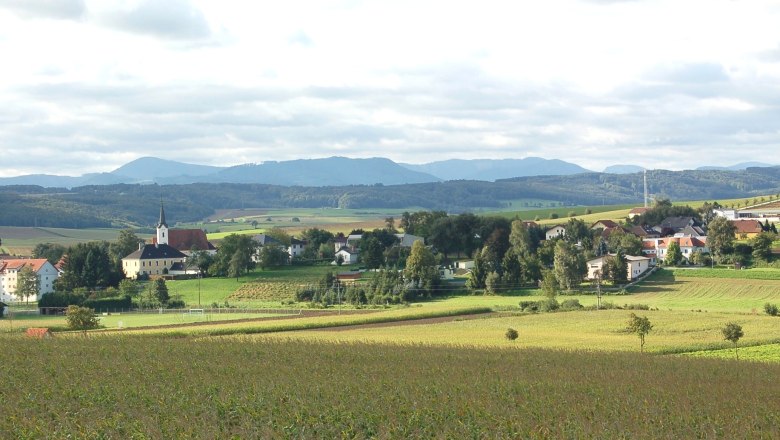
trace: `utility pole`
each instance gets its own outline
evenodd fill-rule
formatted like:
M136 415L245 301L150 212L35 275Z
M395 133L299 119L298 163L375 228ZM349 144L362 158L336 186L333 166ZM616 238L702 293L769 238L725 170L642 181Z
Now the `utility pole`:
M644 207L647 208L648 206L648 194L647 175L647 171L645 168L644 173Z

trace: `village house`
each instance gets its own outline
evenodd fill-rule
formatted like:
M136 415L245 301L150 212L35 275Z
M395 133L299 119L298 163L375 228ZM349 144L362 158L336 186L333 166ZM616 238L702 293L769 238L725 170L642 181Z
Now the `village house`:
M557 224L546 231L545 236L546 240L552 240L556 238L563 237L565 234L565 226L561 224Z
M306 240L301 240L291 237L289 246L286 245L270 235L264 234L258 234L251 237L257 244L258 248L269 246L274 246L278 247L286 252L290 260L297 257L301 257L304 253L308 244ZM253 261L258 261L258 255L256 254L252 256Z
M33 270L38 278L38 291L35 297L30 297L29 300L36 301L46 294L54 291L54 282L59 276L59 272L47 259L0 259L0 301L5 302L10 302L18 300L22 300L16 294L18 283L18 275L21 270L27 266Z
M625 255L626 262L627 280L632 281L638 278L652 267L650 263L650 258L642 256L635 256ZM614 253L607 256L602 256L591 259L586 262L587 270L588 270L587 277L588 280L594 280L601 276L605 262L608 257L615 257Z
M735 220L730 222L735 225L735 239L752 239L763 231L762 223L757 220Z
M339 260L345 265L357 264L359 252L356 248L344 246L336 252L334 256L334 261L330 264L337 265Z
M631 219L636 218L634 217L640 216L644 214L651 209L647 207L635 207L630 210L628 214L628 218Z
M656 248L657 259L663 261L666 257L669 245L673 242L677 242L680 248L683 257L687 260L696 252L709 253L709 249L706 244L706 237L666 237L657 241Z

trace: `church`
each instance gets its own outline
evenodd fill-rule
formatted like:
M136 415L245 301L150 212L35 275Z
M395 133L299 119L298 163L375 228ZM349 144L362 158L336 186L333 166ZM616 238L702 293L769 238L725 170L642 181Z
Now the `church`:
M205 232L199 229L169 229L166 221L164 207L161 200L159 220L156 227L156 235L153 239L151 244L140 246L138 250L122 259L122 266L125 276L132 279L145 278L151 276L195 274L198 268L187 269L186 258L195 250L202 250L212 254L216 252L216 248L207 240Z

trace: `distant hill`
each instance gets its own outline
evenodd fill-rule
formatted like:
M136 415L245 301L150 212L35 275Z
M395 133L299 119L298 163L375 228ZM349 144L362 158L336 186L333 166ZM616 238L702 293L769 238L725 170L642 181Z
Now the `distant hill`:
M267 162L256 165L242 165L228 168L210 176L206 176L209 182L256 183L301 186L372 185L377 184L393 185L432 182L440 181L439 178L426 173L408 169L388 159L382 158L356 159L341 157L333 157L321 159L296 160L280 162Z
M614 165L606 167L603 172L609 174L628 174L640 172L644 171L643 167L637 165L621 164L617 164L619 165Z
M760 167L772 167L776 165L759 162L744 162L729 166L706 166L698 167L697 170L724 170L735 171L746 170L747 168Z
M15 185L36 185L47 187L71 188L89 185L103 185L149 183L168 184L214 183L256 183L303 186L320 186L378 184L392 185L412 183L435 182L441 179L423 172L414 171L383 158L359 159L336 157L322 159L298 160L241 165L230 167L220 167L197 165L151 157L142 157L107 173L86 174L78 177L46 175L30 175L6 178L0 178L0 186Z
M431 174L443 180L473 180L492 181L509 178L518 177L548 175L569 175L588 172L590 171L575 164L556 159L551 160L535 157L529 157L524 159L478 159L470 160L454 159L423 164L401 164L409 169Z
M112 171L111 174L124 177L132 181L138 182L145 181L156 181L157 179L184 176L194 177L214 174L224 169L223 167L219 167L191 164L170 160L161 159L153 157L142 157L126 164Z

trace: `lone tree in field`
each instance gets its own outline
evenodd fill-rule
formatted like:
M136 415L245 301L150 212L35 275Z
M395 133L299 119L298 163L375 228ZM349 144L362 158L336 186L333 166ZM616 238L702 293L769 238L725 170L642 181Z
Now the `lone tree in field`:
M733 323L729 323L721 330L725 340L731 341L734 345L736 359L738 360L738 356L737 345L738 341L744 334L742 328L739 324Z
M66 319L68 327L73 330L83 330L86 335L86 330L97 328L99 324L97 316L95 314L93 309L86 307L82 307L74 305L70 305L66 310Z
M518 331L512 328L508 328L508 329L505 334L506 339L510 341L513 341L517 339L519 335Z
M640 339L640 352L643 352L643 347L645 343L645 336L652 330L653 326L647 317L640 317L633 313L632 313L629 320L627 329L633 333L637 334Z

